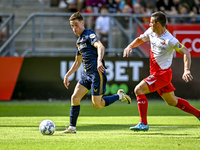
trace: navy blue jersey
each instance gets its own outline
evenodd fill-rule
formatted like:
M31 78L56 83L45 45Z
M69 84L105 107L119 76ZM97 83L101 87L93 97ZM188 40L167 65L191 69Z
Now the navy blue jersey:
M96 48L92 45L98 40L99 40L94 31L89 29L85 29L81 35L78 39L76 43L77 47L77 55L82 55L83 61L82 59L85 72L89 72L98 71L97 68L97 56L98 58L97 48ZM105 68L104 60L102 60L104 66Z

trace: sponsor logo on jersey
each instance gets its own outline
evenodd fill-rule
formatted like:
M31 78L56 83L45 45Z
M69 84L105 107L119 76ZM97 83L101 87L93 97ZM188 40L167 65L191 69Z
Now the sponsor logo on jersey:
M90 36L89 34L90 38L95 38L95 34L90 34Z
M82 49L88 46L87 45L86 43L83 44L79 44L78 50L80 51Z

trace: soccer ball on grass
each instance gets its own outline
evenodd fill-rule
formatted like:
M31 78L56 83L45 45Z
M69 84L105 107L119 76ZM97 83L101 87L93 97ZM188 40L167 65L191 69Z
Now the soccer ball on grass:
M44 120L40 123L39 128L40 132L44 135L51 135L55 132L56 128L56 127L53 121L49 120Z

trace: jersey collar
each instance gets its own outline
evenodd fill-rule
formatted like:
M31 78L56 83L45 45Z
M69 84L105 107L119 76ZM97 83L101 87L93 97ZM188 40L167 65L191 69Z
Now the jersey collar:
M86 33L86 29L84 29L80 36L81 37L84 33L85 31Z
M167 30L165 30L164 33L162 33L161 35L157 36L159 35L156 36L159 37L165 36L163 35L167 33Z

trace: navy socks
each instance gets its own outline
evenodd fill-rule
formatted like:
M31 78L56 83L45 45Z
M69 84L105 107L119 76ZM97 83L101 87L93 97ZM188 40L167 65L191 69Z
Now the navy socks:
M71 106L70 113L70 126L76 127L77 120L79 115L80 109L80 105L76 106ZM107 106L113 103L117 100L119 99L119 95L117 94L110 96L106 96L102 98L105 100L105 106Z
M76 106L71 106L70 115L70 126L72 126L76 127L77 120L79 115L80 109L80 105Z
M103 98L105 102L105 106L107 106L113 103L117 100L119 99L119 95L118 94L114 94L116 95L102 97L102 100Z

